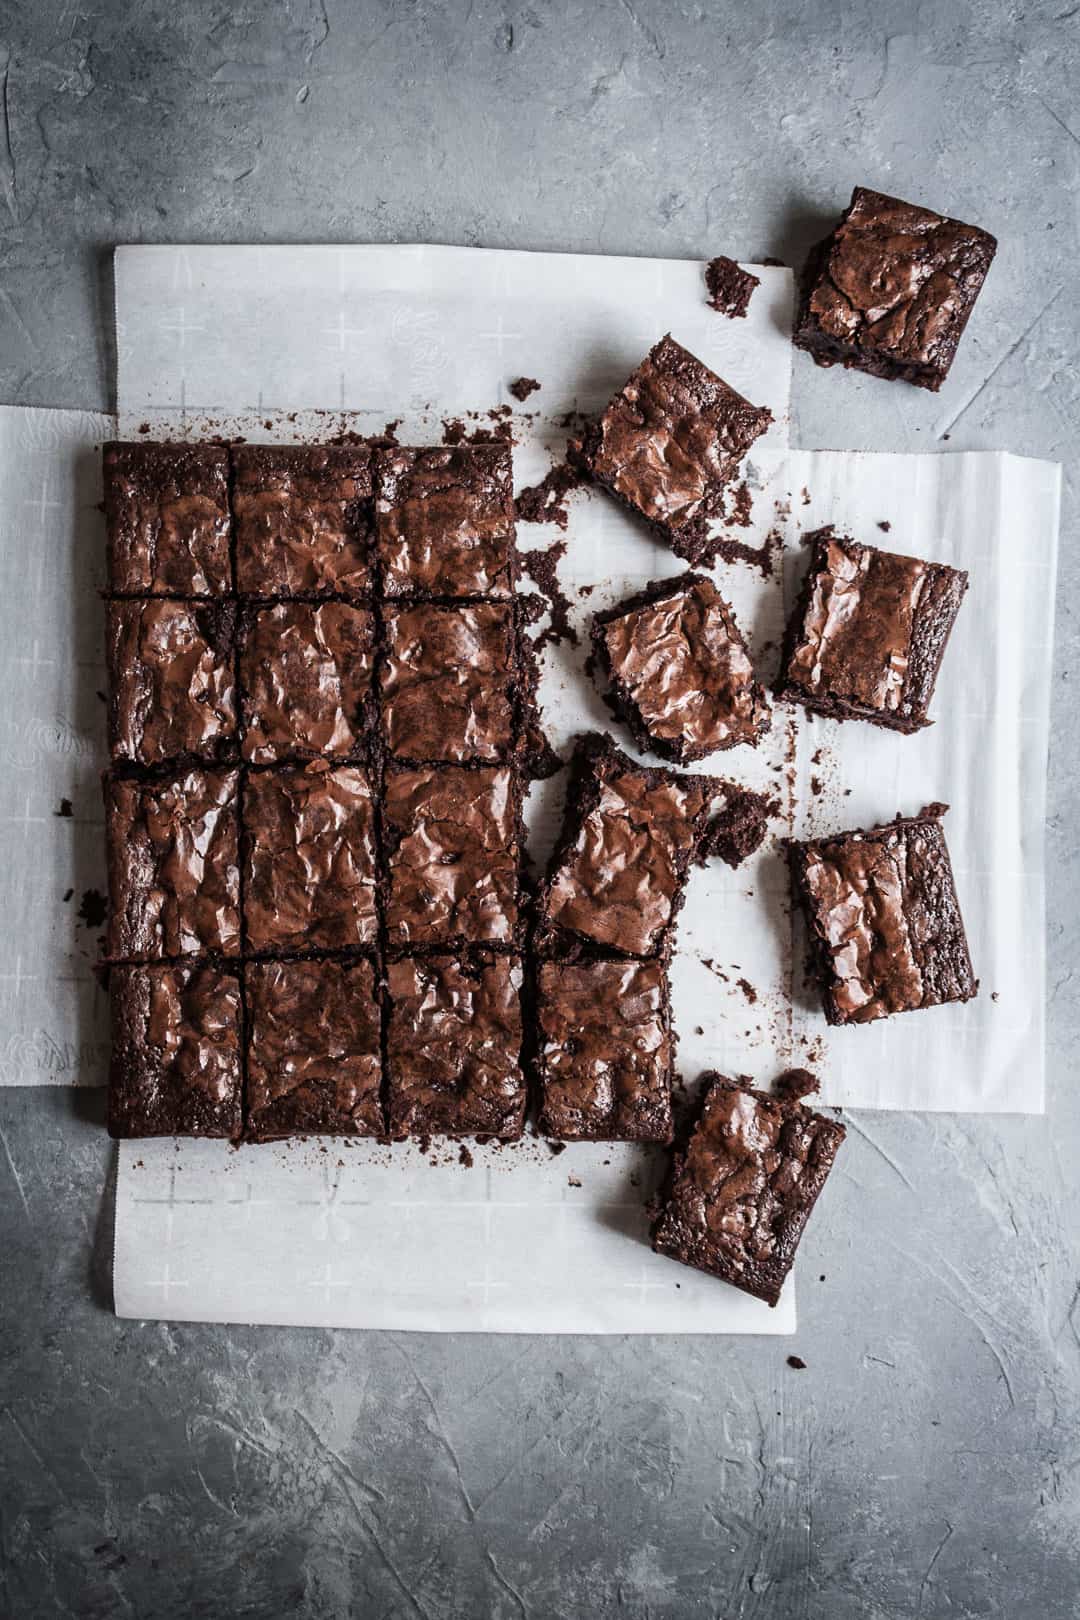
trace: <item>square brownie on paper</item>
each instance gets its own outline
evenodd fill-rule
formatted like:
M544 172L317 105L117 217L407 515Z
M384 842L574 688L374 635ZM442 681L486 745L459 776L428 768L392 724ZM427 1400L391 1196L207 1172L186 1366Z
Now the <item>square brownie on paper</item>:
M701 1077L706 1088L699 1120L685 1152L676 1155L668 1198L653 1231L654 1250L715 1276L775 1306L808 1219L846 1134L844 1126L804 1106L799 1097L817 1084L804 1070L782 1077L775 1096L751 1089L747 1083L709 1074Z
M941 822L947 806L931 805L916 817L902 818L885 825L791 844L790 854L794 884L808 921L812 951L829 1024L865 1023L895 1013L973 998L978 993Z
M519 938L520 794L516 775L511 769L432 766L388 771L384 788L383 823L389 886L386 915L387 934L391 945L458 947L477 943L507 945Z
M770 726L770 709L730 606L707 576L688 574L675 579L656 582L644 591L594 618L591 639L600 664L610 675L615 708L631 729L638 747L682 764L744 742L754 746Z
M961 337L996 252L997 240L986 231L864 187L855 187L849 207L836 229L813 250L805 270L793 341L822 365L840 363L881 378L900 379L937 392L947 375Z
M232 592L227 449L218 445L114 442L104 445L103 463L109 590L120 595L162 595L180 597L218 597Z
M602 486L645 519L675 552L694 565L708 562L716 548L709 521L723 516L725 491L734 480L744 455L773 420L770 410L752 405L668 334L653 349L596 422L570 448L575 460Z
M421 763L506 760L515 742L515 691L523 677L518 665L513 609L507 604L479 603L444 606L424 603L384 614L384 654L380 675L383 735L394 757Z
M908 734L930 724L927 712L948 640L969 582L966 571L880 550L825 528L806 538L813 551L810 570L787 633L779 697L836 719L857 718Z
M671 1091L673 1050L667 971L663 963L601 959L541 963L537 975L538 1068L543 1098L539 1126L544 1135L565 1140L627 1140L669 1142L672 1135Z
M239 954L240 946L237 773L233 771L191 770L182 775L141 781L124 778L108 780L105 787L110 906L107 953L111 959L154 959L203 953Z
M371 586L372 514L371 452L367 446L241 446L232 449L237 588L241 594L265 597L330 594L353 597L365 594Z
M384 1127L380 1093L380 1015L372 966L369 961L300 960L247 963L244 972L248 1030L246 1136L254 1141L299 1134L379 1135Z
M562 931L624 955L646 957L666 950L692 865L714 853L734 866L760 845L773 804L765 797L712 776L683 774L636 764L601 733L581 740L572 763L564 827L539 896L541 943L552 956L551 937Z
M518 956L471 953L462 960L444 956L410 957L390 962L387 970L390 1013L387 1049L390 1134L394 1137L441 1135L478 1135L509 1139L521 1136L526 1102L526 1087L521 1065L522 1029L521 1006L522 965Z
M511 598L517 574L511 452L509 445L492 443L470 446L389 449L376 454L376 538L385 596Z
M113 967L109 979L112 1033L112 1050L107 1123L112 1137L195 1136L237 1138L242 1119L241 1036L241 997L236 971L199 963L189 965L154 965Z
M374 944L377 928L374 810L369 780L360 768L316 760L303 767L250 771L243 792L244 921L246 950L263 954L349 949Z
M239 671L244 732L243 755L251 763L318 756L353 757L360 751L372 719L372 675L374 660L374 617L367 609L336 601L316 603L293 601L247 610L241 625Z
M157 600L109 602L107 609L107 662L109 674L109 733L112 758L150 766L184 758L225 759L235 756L237 729L234 672L234 605Z

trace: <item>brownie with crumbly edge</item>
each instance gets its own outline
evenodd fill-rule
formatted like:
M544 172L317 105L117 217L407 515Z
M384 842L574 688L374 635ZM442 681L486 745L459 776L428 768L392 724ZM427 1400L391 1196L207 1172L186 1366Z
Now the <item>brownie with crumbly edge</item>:
M251 763L320 756L353 758L362 750L373 722L374 616L367 609L341 601L285 601L272 606L248 607L242 616L239 643L239 675L243 724L242 755Z
M389 1017L387 1044L388 1125L392 1136L479 1135L511 1140L521 1135L526 1103L526 1086L521 1064L522 1035L521 992L523 974L520 956L473 952L460 957L438 955L402 957L387 966Z
M968 585L966 571L889 552L836 533L830 526L806 537L812 551L810 568L787 632L778 696L835 719L856 719L910 734L931 723L927 712L950 635Z
M838 363L881 378L900 379L935 392L941 388L996 252L997 240L984 230L868 188L855 187L847 211L833 232L813 249L805 269L793 341L824 367Z
M447 605L422 603L384 612L380 691L383 736L391 753L399 759L425 763L436 762L499 761L509 757L515 744L516 695L526 681L517 640L514 610L509 603L479 603Z
M540 942L546 953L557 956L559 939L577 937L628 956L648 957L667 949L692 865L715 853L735 867L761 843L774 804L767 797L718 778L637 765L603 733L581 738L572 763L564 826L539 895Z
M753 406L668 334L653 349L605 410L568 448L570 456L598 483L647 521L660 537L692 565L707 564L718 543L710 521L724 516L724 496L749 448L774 419L767 408Z
M236 754L237 728L234 670L235 609L231 603L151 599L111 601L107 607L106 653L109 676L109 742L113 759L155 767L173 759L227 760Z
M243 792L242 819L245 948L250 952L276 954L317 950L340 950L373 945L377 934L375 816L371 787L366 772L356 765L334 766L323 758L302 766L250 771Z
M577 960L540 963L536 979L537 1067L542 1097L539 1127L544 1135L565 1140L624 1140L668 1142L672 1135L671 1097L673 1052L667 967L660 962L584 957Z
M701 1078L705 1088L699 1119L685 1151L676 1154L668 1194L653 1233L653 1248L658 1252L717 1277L775 1307L807 1222L846 1134L844 1125L806 1107L800 1098L818 1085L805 1071L793 1071L781 1078L774 1096L751 1088L748 1082L709 1073Z
M504 599L512 597L517 574L511 450L505 443L420 448L389 448L376 454L376 542L383 594L388 597L486 597Z
M795 889L807 918L813 961L823 995L825 1015L830 1024L865 1023L900 1012L971 999L978 993L941 820L948 806L933 804L917 815L865 830L791 843L789 852Z
M230 594L233 588L228 487L229 452L222 446L206 444L110 442L103 447L103 469L109 588L114 594L186 597L216 597Z
M244 965L244 981L248 1031L245 1136L252 1141L300 1134L381 1135L384 1129L380 1090L380 1015L373 964L364 958L251 962Z
M194 769L182 773L139 780L126 777L107 779L105 787L110 910L108 926L108 954L111 959L157 959L204 953L238 954L240 950L237 772Z
M752 293L760 284L760 278L745 270L735 261L723 255L719 255L706 264L705 277L710 307L729 318L746 318Z
M109 977L112 1047L108 1101L108 1126L111 1136L122 1139L162 1136L238 1137L242 1122L241 997L236 969L200 962L190 964L131 965L111 968Z
M364 596L372 586L372 486L371 452L368 446L284 446L240 445L232 450L237 589L240 594L262 597L317 595Z
M592 642L600 666L608 671L616 712L627 722L641 751L652 751L681 765L744 742L754 747L770 726L770 708L731 608L709 577L692 573L652 583L646 590L593 618Z

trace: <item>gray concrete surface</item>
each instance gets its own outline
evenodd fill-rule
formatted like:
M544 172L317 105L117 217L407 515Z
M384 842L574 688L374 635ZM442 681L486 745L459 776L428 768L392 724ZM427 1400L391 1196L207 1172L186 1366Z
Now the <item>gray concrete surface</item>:
M796 364L796 408L803 444L894 448L1003 447L1061 458L1066 468L1050 821L1051 1096L1047 1120L862 1116L806 1244L796 1341L470 1339L121 1324L108 1312L109 1166L99 1097L0 1092L0 1611L10 1616L256 1616L644 1620L928 1617L1066 1620L1080 1609L1080 1268L1076 1070L1078 913L1076 717L1072 699L1080 583L1075 547L1080 385L1077 362L1080 6L991 0L696 4L643 0L246 0L0 0L0 400L105 407L110 389L108 249L117 241L410 240L658 254L798 255L862 180L993 228L1003 246L947 390L939 397Z

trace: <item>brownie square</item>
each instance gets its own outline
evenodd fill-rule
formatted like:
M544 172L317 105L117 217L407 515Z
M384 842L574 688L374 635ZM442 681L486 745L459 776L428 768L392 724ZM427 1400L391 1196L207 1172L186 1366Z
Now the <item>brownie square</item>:
M755 407L668 335L661 339L601 415L570 448L574 459L603 487L647 521L675 552L693 564L706 563L717 549L708 520L723 516L724 493L750 446L767 428L773 419L769 409Z
M334 594L357 597L371 586L372 508L371 453L367 446L244 446L232 450L237 586L239 593L263 597Z
M479 943L510 944L519 934L518 898L520 833L518 781L510 769L432 766L389 771L384 786L383 822L389 880L386 920L388 938L393 945L457 945Z
M255 1141L297 1134L379 1135L384 1127L380 1093L380 1015L372 966L369 961L306 960L247 963L243 972L248 1025L246 1136Z
M787 633L779 696L836 719L860 718L908 734L930 723L926 713L951 631L968 585L967 572L879 550L824 528L807 538L813 552L810 571Z
M480 603L456 606L419 605L386 614L381 675L383 733L390 751L398 758L421 762L441 761L502 760L510 754L514 740L514 692L517 681L513 611L509 605Z
M110 902L108 953L112 959L139 958L157 959L207 952L240 953L240 913L236 771L192 770L176 776L149 780L113 779L106 781L106 815Z
M603 734L583 738L574 758L563 831L539 897L539 915L546 934L559 929L630 956L650 956L667 948L692 864L715 852L734 866L761 843L772 804L764 797L709 775L685 775L635 764Z
M546 1135L563 1139L670 1141L672 1134L671 1085L673 1056L667 971L661 963L603 960L540 964L537 983L538 1067L543 1097L539 1129Z
M252 763L324 755L347 758L358 753L371 717L371 692L374 655L374 619L368 610L335 601L321 603L287 602L248 611L242 625L239 668L244 728L243 756Z
M236 1137L240 1133L242 1113L241 1042L241 995L236 973L203 962L189 966L173 965L113 967L109 980L112 1034L112 1051L108 1105L108 1128L113 1137L187 1136Z
M435 956L395 960L388 965L389 1019L387 1049L390 1136L475 1135L514 1138L521 1136L527 1094L521 1066L522 1027L520 997L522 978L521 958L501 955L465 960Z
M629 725L638 747L682 764L744 742L754 746L770 726L770 709L731 609L710 578L689 573L675 580L661 581L594 619L592 637L598 660L610 675L615 710Z
M109 733L112 758L152 765L183 758L223 759L235 754L237 726L234 687L234 610L233 605L159 600L109 602L107 610L107 662L109 673Z
M794 1071L775 1097L750 1088L747 1083L709 1074L699 1120L685 1152L676 1156L669 1194L653 1233L654 1250L715 1276L775 1306L808 1219L846 1134L844 1126L802 1105L798 1093L816 1084L804 1072Z
M510 598L516 577L515 530L510 446L501 443L416 449L396 448L379 453L376 464L376 540L385 596L421 596Z
M228 488L228 450L217 445L115 442L104 445L103 472L110 591L120 594L202 597L225 595L232 590Z
M946 378L961 337L996 252L996 239L983 230L867 188L855 187L849 207L835 230L812 251L805 272L793 340L823 366L838 363L884 378L902 379L936 393Z
M333 767L323 759L301 767L250 772L243 792L244 922L246 949L258 953L345 949L372 944L377 932L374 814L371 790L365 772L354 766Z
M823 993L825 1014L829 1024L865 1023L898 1012L971 999L977 991L941 821L947 807L932 804L919 815L869 829L790 845L794 885L807 917L814 963Z

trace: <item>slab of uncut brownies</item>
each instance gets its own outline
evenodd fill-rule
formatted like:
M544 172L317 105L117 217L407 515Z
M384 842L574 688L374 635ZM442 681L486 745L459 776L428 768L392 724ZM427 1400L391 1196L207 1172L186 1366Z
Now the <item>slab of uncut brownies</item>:
M947 644L969 582L966 571L880 550L825 528L807 537L812 563L787 631L778 696L835 719L859 719L910 734L931 723L927 713Z
M228 485L229 451L217 445L113 442L103 446L103 471L110 591L119 594L212 597L227 595L233 588Z
M637 765L604 734L591 734L581 739L572 762L564 825L538 898L539 942L546 955L560 955L560 941L582 940L628 956L651 957L667 948L692 866L715 853L734 867L760 845L774 804L767 797L718 778Z
M262 597L318 595L364 596L372 586L372 456L368 446L240 446L232 449L232 503L235 525L237 590L240 594Z
M535 999L538 1030L536 1061L542 1099L539 1126L543 1135L566 1140L608 1140L671 1141L672 1131L671 1095L673 1052L667 968L662 962L583 957L577 960L542 962L537 969Z
M511 1139L521 1135L526 1103L526 1087L521 1061L522 1037L521 992L523 977L521 956L470 950L457 956L437 954L410 955L391 960L386 968L389 1015L387 1042L387 1080L389 1127L391 1136L474 1135Z
M730 607L709 577L690 573L675 579L655 582L642 592L594 618L591 636L597 659L609 676L615 710L631 729L638 747L681 764L742 743L755 744L770 726L770 707L763 689L755 679L752 662Z
M844 1126L804 1106L799 1097L817 1084L805 1071L794 1071L779 1082L775 1096L752 1089L747 1082L709 1074L701 1077L705 1089L700 1117L685 1151L676 1155L668 1195L653 1232L653 1248L660 1253L715 1276L775 1306L807 1222L846 1133Z
M242 1125L241 996L237 970L196 961L192 965L154 964L113 967L110 972L112 1043L108 1113L109 1133L120 1138L179 1135L236 1138Z
M493 444L387 449L376 454L376 542L382 590L385 597L511 598L517 574L511 452L508 444Z
M717 549L710 521L723 516L725 492L734 480L744 455L773 420L770 410L752 405L669 335L660 340L602 414L569 448L571 456L593 479L648 522L658 535L692 565L706 563Z
M919 815L872 828L789 845L793 882L807 919L813 962L823 995L825 1015L830 1025L865 1023L900 1012L971 999L978 993L941 822L947 806L931 805Z
M805 270L793 341L823 366L838 363L886 379L900 379L937 392L946 378L961 337L996 252L997 240L986 231L867 188L855 187L849 207L836 229L812 251Z
M224 760L236 756L238 730L234 672L235 608L231 603L155 599L111 601L107 607L106 653L109 676L109 742L113 759L151 767L176 759Z

